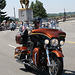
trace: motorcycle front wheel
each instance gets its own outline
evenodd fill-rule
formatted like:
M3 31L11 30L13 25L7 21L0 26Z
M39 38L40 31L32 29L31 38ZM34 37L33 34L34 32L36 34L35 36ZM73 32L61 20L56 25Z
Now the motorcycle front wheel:
M51 75L62 75L63 69L63 58L54 57L50 57L50 60L51 64L48 68L48 74Z

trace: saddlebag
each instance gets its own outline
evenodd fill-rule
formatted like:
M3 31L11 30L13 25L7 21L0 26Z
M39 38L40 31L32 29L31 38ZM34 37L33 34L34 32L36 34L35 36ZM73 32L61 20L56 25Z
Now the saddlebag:
M20 60L25 58L25 55L30 54L30 51L27 50L27 47L17 47L15 50L15 58Z
M18 33L15 37L16 43L19 44L25 44L27 42L28 38L28 31L26 29L24 32Z

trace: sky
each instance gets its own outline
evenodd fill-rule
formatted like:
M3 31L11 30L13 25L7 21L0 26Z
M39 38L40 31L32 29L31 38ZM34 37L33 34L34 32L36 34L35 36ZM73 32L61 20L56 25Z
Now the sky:
M45 8L47 13L59 13L64 12L64 7L65 9L65 11L68 12L75 12L75 0L38 0L41 1L43 4L44 8ZM7 5L6 6L3 10L4 11L6 11L7 15L8 16L9 16L13 17L14 15L14 9L15 7L16 17L17 19L18 17L18 9L22 8L21 7L20 2L20 0L6 0ZM30 0L30 5L32 1L34 1L35 3L36 0Z

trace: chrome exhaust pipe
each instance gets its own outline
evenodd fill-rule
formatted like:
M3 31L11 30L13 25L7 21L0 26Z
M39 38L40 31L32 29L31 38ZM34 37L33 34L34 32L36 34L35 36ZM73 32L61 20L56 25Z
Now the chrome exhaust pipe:
M24 60L24 62L18 59L16 59L16 63L17 62L24 65L24 64L29 66L31 65L27 63L26 64Z
M21 64L25 64L25 60L24 62L18 59L16 59L16 63L17 62Z
M24 65L24 64L36 69L34 65L34 67L28 63L23 62L20 60L16 59L16 63L17 62Z
M39 71L39 69L34 65L28 64L30 63L25 63L25 60L24 62L20 61L22 60L16 59L17 62L24 65L24 64L30 66L30 67ZM36 54L37 54L37 53L36 52Z

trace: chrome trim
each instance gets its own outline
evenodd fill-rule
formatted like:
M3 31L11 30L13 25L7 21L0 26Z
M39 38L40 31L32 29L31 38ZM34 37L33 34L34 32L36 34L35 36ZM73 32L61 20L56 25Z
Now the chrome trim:
M35 52L35 64L37 67L36 58L37 52L36 54Z
M43 33L31 33L31 35L38 35L36 34L41 35L43 35L49 38L50 38L50 37Z
M58 35L61 36L65 36L66 38L66 35Z
M47 46L46 52L48 60L48 66L52 65L51 64L50 62L49 51Z
M26 60L27 59L27 55L25 55Z

